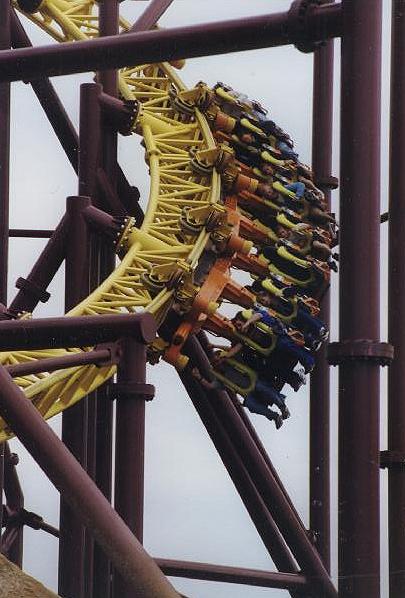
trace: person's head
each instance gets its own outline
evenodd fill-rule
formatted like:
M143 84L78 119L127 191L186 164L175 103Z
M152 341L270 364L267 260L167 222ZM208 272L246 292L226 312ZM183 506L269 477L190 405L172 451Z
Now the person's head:
M288 239L290 235L290 233L289 229L285 227L278 223L276 231L277 236L281 239Z
M245 322L241 312L238 312L232 319L232 323L235 328L237 331L241 331L242 328Z
M256 293L256 297L259 303L266 307L269 307L271 302L270 298L267 292L263 289L261 290L260 290Z
M272 167L269 165L271 164L263 163L261 167L261 171L264 175L268 176L272 176L274 172Z

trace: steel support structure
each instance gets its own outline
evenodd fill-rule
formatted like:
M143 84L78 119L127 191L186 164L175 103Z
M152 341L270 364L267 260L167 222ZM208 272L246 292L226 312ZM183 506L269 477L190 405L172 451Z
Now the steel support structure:
M0 86L0 303L7 305L8 252L9 238L9 173L10 151L10 85L3 82ZM0 50L9 49L11 44L10 27L10 4L8 0L0 0L0 11L2 15L0 25ZM0 536L2 527L2 511L1 507L3 491L4 455L4 444L0 444ZM1 536L0 538L0 550L1 548Z
M65 265L65 308L67 312L89 294L89 230L83 212L91 203L90 198L85 196L67 198L66 212L69 224L68 228L69 242L67 246ZM60 501L60 521L58 583L58 593L63 597L85 598L85 576L87 572L85 565L85 527L62 495ZM87 441L88 399L86 398L62 414L62 441L85 470L87 469ZM81 173L81 169L79 164L79 181Z
M316 366L311 374L310 389L310 520L309 526L315 540L315 544L323 560L325 567L330 571L330 384L329 365L327 361L327 349L324 344L317 354ZM329 210L331 206L331 188L333 113L333 92L334 40L330 40L314 52L313 95L312 165L315 183L324 193ZM330 296L328 290L322 300L320 317L328 328L330 321Z
M116 567L131 586L134 595L149 598L160 596L164 598L178 598L179 594L174 589L117 514L103 495L70 452L42 418L31 402L26 400L24 394L14 383L3 366L0 370L0 412L15 433L49 478L80 517L82 521L92 532L96 540L103 548Z
M117 382L113 393L116 398L116 433L115 456L115 482L114 505L116 510L140 542L143 542L144 477L145 429L145 402L147 390L146 383L146 347L131 339L125 339L122 346L123 354L118 367ZM116 570L114 571L113 582L113 598L132 598L132 592L130 587Z
M298 573L294 574L269 572L252 569L213 565L205 563L182 561L167 559L154 559L165 575L185 578L228 583L261 587L284 589L288 589L291 593L305 590L308 586L308 579L303 575Z
M339 581L341 598L379 598L379 368L387 353L379 341L379 250L381 1L377 0L342 0L342 5L330 3L314 7L306 16L304 36L288 13L213 24L139 33L140 23L135 23L135 32L115 36L117 2L101 2L101 31L107 38L29 49L12 14L13 34L20 49L0 52L0 89L7 89L4 82L23 79L28 81L49 76L220 53L302 42L302 37L317 42L342 35L341 178L341 272L340 341L331 352L333 362L340 365ZM166 572L192 577L287 588L296 597L303 587L324 598L337 596L329 577L328 448L328 387L323 359L312 379L311 436L311 524L323 562L316 552L260 444L237 407L226 393L215 392L209 401L187 371L181 376L274 562L283 574L237 572L203 564L158 561ZM17 388L4 367L0 369L0 411L84 522L88 524L135 595L177 596L157 570L135 538L114 513L103 496ZM403 209L401 199L405 186L399 160L405 140L401 108L404 43L403 0L394 0L392 81L396 91L392 96L391 134L390 245L390 341L397 346L397 361L390 375L389 424L391 538L390 589L394 598L403 594L404 577L401 573L405 541L398 522L403 522L404 473L398 469L405 453L402 437L405 415L400 403L402 344L402 254L398 242ZM85 317L86 329L78 317L35 321L7 321L0 323L0 348L8 349L76 346L118 339L129 325L125 316L103 316L103 329L99 330L99 318ZM316 52L314 82L314 137L313 158L316 182L327 192L330 176L331 94L332 51L330 43ZM65 255L67 216L54 233L47 248L27 280L19 279L20 292L10 307L11 314L33 309L40 300L46 300L46 288ZM120 185L112 130L110 140L106 142L101 187L110 189L113 200ZM74 164L74 135L61 104L55 103L51 123L61 117L64 124L57 134ZM142 489L122 486L122 472L117 471L117 506L129 523L134 511L118 505L135 496L139 507ZM120 383L141 383L129 348ZM189 354L206 374L208 363L197 341L191 340ZM143 17L149 24L169 0L155 0ZM132 531L141 535L141 513L130 524ZM114 96L113 75L107 75L112 86L108 90L101 74L104 91ZM44 84L41 103L53 95L50 87ZM105 577L102 596L110 597L109 580ZM129 343L133 347L145 334L140 330ZM136 402L127 401L121 408L132 411ZM96 582L87 595L97 597ZM143 460L134 464L138 474Z
M32 80L40 76L54 76L89 71L122 67L129 64L134 66L150 63L219 54L238 51L281 46L301 42L302 36L295 31L296 24L289 16L288 12L274 14L186 27L98 38L87 41L68 42L58 46L53 45L7 51L0 53L0 81ZM306 36L316 41L320 41L341 35L341 4L327 4L314 9L308 15L306 22Z
M403 240L403 222L405 214L405 174L403 166L403 157L405 153L405 114L404 110L405 94L404 74L405 70L405 0L394 0L392 12L391 79L390 148L389 229L389 322L388 338L395 351L394 359L388 373L388 452L394 457L391 461L388 472L389 496L389 581L391 598L399 598L405 594L405 532L404 528L405 512L405 472L404 468L405 444L405 409L404 405L405 387L404 379L405 355L405 248Z
M4 444L4 490L7 508L18 514L24 506L24 497L17 472L16 467L18 460L11 452L8 443ZM24 538L22 526L12 530L13 537L6 552L7 558L22 568L23 556L23 542Z
M278 567L286 571L294 573L298 571L296 563L290 554L273 519L258 492L255 483L233 445L232 440L225 430L209 400L190 374L186 371L181 376L182 381L202 422L206 428L250 516L268 552Z
M160 18L170 6L173 2L173 0L151 0L143 12L140 16L131 27L130 32L135 32L146 31L153 28L157 22Z
M379 449L379 387L381 352L379 321L380 199L381 42L382 16L382 3L378 0L342 0L343 22L341 68L341 178L340 253L340 341L336 348L335 363L339 363L339 594L343 598L366 596L370 598L380 598ZM368 351L363 346L361 339L367 339Z
M108 384L94 393L89 422L89 436L95 480L97 484L107 498L111 501L113 484L113 402L107 398L107 390ZM117 132L101 114L98 107L98 125L94 123L94 129L98 126L98 133L100 142L98 161L98 166L103 169L111 187L112 193L116 194L117 188ZM93 236L91 244L91 287L96 287L108 276L115 266L115 253L112 247L106 247L99 238ZM93 579L92 586L89 590L89 597L101 595L109 598L111 594L111 564L98 546L90 547L93 561ZM118 34L118 23L119 5L118 0L112 0L101 2L99 6L99 34L101 39L105 36ZM103 70L97 73L97 79L103 92L115 98L117 94L117 72L113 70ZM97 192L94 196L94 204L99 207L101 203L101 197Z
M321 560L302 525L297 519L296 513L292 510L289 502L279 485L276 479L271 473L257 446L251 437L226 392L212 391L210 395L211 402L217 414L229 437L233 439L234 446L246 465L250 474L255 481L256 486L265 505L302 571L309 577L311 584L311 591L325 598L330 597L337 598L337 593ZM193 363L197 365L203 375L209 377L210 373L210 363L197 339L193 338L188 343L188 353Z
M103 326L100 326L100 318L95 316L59 317L0 321L0 350L24 350L52 348L61 348L91 346L96 344L113 342L122 337L130 336L138 340L148 338L150 343L154 338L153 317L148 312L141 314L107 314L103 316Z

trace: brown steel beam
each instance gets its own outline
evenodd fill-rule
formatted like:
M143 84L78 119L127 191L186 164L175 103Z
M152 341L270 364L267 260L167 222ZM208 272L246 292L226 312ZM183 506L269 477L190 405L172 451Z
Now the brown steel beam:
M199 416L209 435L259 535L270 556L278 569L293 574L298 573L298 567L257 489L255 482L233 443L233 438L228 435L219 419L210 399L187 370L180 374L181 379ZM290 594L294 598L299 598L298 594L291 590Z
M211 391L210 396L213 405L228 434L233 440L259 490L261 497L302 570L308 576L312 583L312 590L324 598L337 598L337 593L326 570L323 565L319 556L310 541L302 525L297 519L296 515L274 477L271 473L257 447L250 436L246 434L246 429L226 393L218 391ZM204 354L200 345L196 339L192 337L188 344L188 352L192 363L198 366L204 376L209 377L211 370L210 363Z
M301 38L291 33L297 24L291 22L288 12L275 14L164 30L128 34L71 43L15 50L11 52L6 50L0 53L0 80L5 81L26 80L30 81L40 76L54 76L89 71L150 63L254 49L279 46L299 42ZM313 39L319 41L340 35L341 8L339 3L317 7L308 14L306 31L312 33Z
M0 267L0 302L7 305L8 250L9 226L9 176L10 154L10 85L3 82L0 86L0 254L1 258ZM0 10L1 14L0 25L0 50L3 51L10 48L11 41L10 34L10 4L8 0L0 0Z
M405 595L405 572L404 568L405 556L404 506L405 502L405 472L401 455L405 454L405 407L404 403L405 389L404 375L405 361L405 250L403 232L403 226L405 214L405 173L403 165L403 157L405 153L405 115L404 111L405 93L405 0L394 0L392 16L391 72L390 157L389 221L389 270L388 337L395 350L395 355L388 374L388 451L398 455L397 463L393 462L388 470L389 544L389 594L391 598L400 598Z
M51 481L62 494L84 523L93 533L96 541L100 544L119 571L131 586L134 594L140 598L178 598L178 594L163 575L153 560L145 551L77 461L39 414L32 403L26 400L24 393L18 388L4 368L0 368L0 412L2 416Z
M118 367L117 378L117 383L114 389L114 395L116 399L116 433L115 456L115 482L114 505L116 510L140 542L143 542L144 481L145 427L145 399L150 397L145 397L146 369L146 346L136 342L132 339L123 339L122 344L122 356ZM113 598L132 598L132 590L120 575L114 572L113 581Z
M40 78L31 82L31 86L39 101L73 168L77 172L78 162L78 158L77 154L78 146L78 140L76 131L64 108L62 103L51 82L46 78ZM13 48L28 48L32 47L30 40L16 14L14 8L11 11L11 39Z
M65 271L65 310L69 311L89 294L89 232L84 213L91 203L90 198L86 196L67 197L66 206L66 213L69 223L68 233L69 241L66 248ZM58 592L63 598L86 598L85 583L86 568L85 557L85 529L80 519L62 495L60 501ZM85 470L87 469L87 443L88 399L87 397L62 414L62 441ZM84 157L79 155L79 181L81 181L81 163ZM79 190L84 186L79 184Z
M10 312L18 314L25 311L32 312L40 301L46 302L49 297L46 290L62 263L65 257L66 244L68 224L66 217L63 217L33 267L26 280L20 278L17 282L18 289L20 289L9 307Z
M340 342L338 346L339 380L339 597L344 598L365 596L372 598L380 598L379 446L380 370L382 349L379 342L380 244L380 136L381 110L381 48L382 4L380 0L342 0L343 18L341 61L341 178L340 248ZM368 351L360 339L370 339Z
M102 326L100 326L101 316L59 317L4 321L0 322L0 350L14 350L50 348L61 348L90 346L106 342L112 342L122 337L130 336L139 341L150 342L154 339L156 327L153 317L148 312L140 314L123 314L111 315L107 314L102 316Z
M31 82L32 88L38 99L74 170L78 172L78 146L79 142L77 133L67 114L65 109L51 82L46 77L40 77ZM117 181L119 197L111 194L109 182L103 170L97 173L98 186L105 202L109 205L114 204L113 212L118 215L124 215L128 212L136 217L138 225L142 223L143 213L138 203L139 193L137 189L129 184L121 168L117 165ZM15 49L32 47L30 40L13 9L11 15L12 44Z
M117 346L113 345L109 348L102 348L91 351L70 354L59 357L42 359L6 366L5 367L9 374L14 378L44 372L51 372L60 369L65 369L71 367L75 367L88 364L103 365L116 363L115 355Z
M293 590L303 590L308 587L308 580L304 575L297 573L285 573L261 571L259 570L216 565L205 563L174 560L161 558L157 558L155 561L162 571L168 576L228 583L261 587L274 588Z
M6 499L6 506L13 511L20 511L24 506L24 497L16 469L16 465L18 462L18 458L12 454L8 443L4 443L4 491ZM18 566L22 568L23 556L23 528L19 528L13 536L13 541L7 552L8 558Z
M10 146L10 84L4 83L0 85L0 303L7 305L8 252L9 244L9 180ZM0 0L0 11L1 15L0 24L0 50L9 49L11 40L10 37L10 5L9 0ZM0 507L2 502L4 467L4 444L0 444ZM0 533L2 525L2 509L0 508ZM0 550L1 548L1 537L0 539Z
M318 551L322 557L325 566L330 572L330 376L326 345L323 345L317 354L316 364L310 380L310 529L313 534ZM329 211L331 204L331 188L326 184L332 173L333 94L334 40L330 40L314 52L313 98L312 165L315 182L324 193ZM330 320L330 298L328 290L322 300L320 317L328 328Z
M162 15L163 15L173 2L173 0L150 0L150 1L144 11L131 27L129 31L133 33L135 32L146 31L153 28L156 24Z
M54 230L34 229L9 229L9 237L20 238L51 238L55 231Z
M89 440L92 444L92 455L94 474L97 484L107 498L111 501L113 481L112 477L113 463L113 405L107 394L109 389L103 387L95 393L95 400L92 404L89 422ZM109 184L112 194L116 194L118 190L117 180L117 133L105 117L100 114L99 131L100 145L99 166L103 169ZM93 575L92 586L88 589L89 597L102 595L106 598L110 598L112 587L112 575L111 564L97 545L93 551L90 545L88 549L93 559ZM108 276L115 266L115 254L112 247L107 247L97 238L92 239L92 258L91 265L92 273L91 286L95 287ZM100 38L118 33L118 24L119 6L117 0L99 3L99 32ZM97 75L97 79L101 86L101 91L115 98L117 95L117 72L113 70L102 70ZM96 194L93 199L95 206L100 207L100 196Z
M292 510L295 514L298 521L302 523L293 503L286 490L263 444L258 435L245 410L234 394L228 392L228 394L243 423L262 456L268 468L278 484L286 499L289 503ZM202 330L196 335L204 351L210 359L211 355L212 349L204 332Z

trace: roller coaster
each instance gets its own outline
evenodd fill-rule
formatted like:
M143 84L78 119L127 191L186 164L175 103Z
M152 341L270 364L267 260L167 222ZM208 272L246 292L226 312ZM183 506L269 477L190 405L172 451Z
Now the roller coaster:
M249 570L221 571L195 566L157 562L164 573L289 589L291 596L338 596L328 573L328 551L304 528L245 411L274 421L273 434L291 417L289 395L299 390L313 370L329 334L325 300L333 271L338 272L340 233L329 203L330 191L338 182L326 172L315 172L300 160L290 135L274 122L266 108L225 81L211 87L202 81L187 89L178 74L184 63L180 50L167 56L168 61L123 66L123 58L116 59L116 96L100 71L82 94L94 94L102 128L140 139L150 177L149 196L144 214L136 202L126 202L109 178L108 168L100 169L98 147L93 156L82 132L79 141L79 196L70 198L81 208L87 227L97 231L97 252L113 244L115 255L103 280L66 313L64 327L67 332L71 321L71 342L56 341L58 330L46 349L34 335L47 321L34 322L30 308L47 299L46 285L32 274L17 281L19 292L9 307L1 306L0 334L13 346L13 333L26 338L26 346L0 352L4 383L36 424L47 435L45 420L69 409L76 414L77 404L99 389L112 388L127 401L153 394L138 366L130 373L131 342L115 345L97 342L96 327L112 329L128 314L141 314L130 334L145 347L147 362L157 367L161 359L175 367L224 462L272 559L283 574L266 574ZM168 2L153 0L156 12L147 25L131 24L118 14L117 2L86 0L15 0L7 8L14 47L24 70L24 55L35 60L35 49L21 49L27 45L18 17L19 12L67 49L94 47L103 36L115 33L115 40L131 40L143 28L153 28ZM128 539L106 504L98 502L96 518L103 512L113 530L111 538L92 518L90 505L77 508L114 565L116 581L105 581L103 596L178 596L136 541ZM287 15L278 14L266 24L278 43L294 43L300 51L315 51L318 61L329 59L329 78L331 42L324 41L341 33L341 6L326 2L295 0ZM392 362L392 348L372 335L350 336L331 346L329 362L343 367L378 367ZM26 434L23 422L1 404L0 443ZM340 595L377 598L373 580L361 588L355 571L353 585L343 583ZM67 479L48 461L41 463L41 448L33 449L45 471L49 467L63 496L70 496ZM46 261L66 227L62 220L41 257ZM258 28L258 23L246 24L246 48L259 47L247 27ZM345 233L349 217L343 212L342 254L347 260ZM12 525L13 510L5 508L6 542ZM147 46L147 35L164 37L168 32L158 29L142 36ZM46 87L46 65L37 68ZM69 583L60 587L61 596L69 596ZM141 541L139 521L131 527ZM71 462L68 468L79 479L81 475ZM99 598L95 584L87 595ZM130 526L131 516L117 509ZM109 200L100 205L100 190ZM86 168L91 184L82 181ZM121 171L121 187L129 188ZM61 523L60 538L68 544ZM148 325L156 328L156 335L146 331ZM78 506L78 494L68 504ZM83 109L83 123L91 115ZM32 74L33 87L39 75ZM345 178L342 193L348 192ZM132 555L126 564L125 552Z
M116 251L121 263L96 290L66 315L70 316L116 314L144 309L152 313L161 325L170 320L179 321L151 345L149 359L155 364L162 357L177 367L184 368L186 359L181 350L189 335L203 329L232 341L240 340L244 346L267 359L277 347L277 337L272 327L261 322L243 327L243 334L217 309L224 299L247 309L253 308L257 299L254 292L240 286L231 278L231 268L250 272L262 285L278 327L284 322L282 336L291 339L292 353L302 346L303 360L307 362L305 352L319 344L317 316L319 309L317 300L329 284L329 248L336 236L331 230L333 219L326 211L322 192L315 187L311 170L299 162L287 134L266 118L266 110L220 83L214 90L202 84L188 91L169 63L122 69L119 74L119 94L128 111L128 133L142 135L151 183L146 215L140 228L131 217L117 225ZM46 419L75 404L114 375L116 369L89 366L19 377L15 381ZM99 33L93 2L45 2L28 17L59 42L87 39ZM254 388L256 373L235 359L226 363L230 378L221 376L224 383L245 396ZM63 355L63 350L13 352L1 354L1 363L6 366ZM282 386L288 373L283 371L295 364L273 366L274 385ZM121 31L129 30L129 23L120 19ZM1 440L9 438L3 421ZM18 319L26 314L7 312ZM298 323L306 319L307 323L301 330ZM284 152L276 147L284 140Z

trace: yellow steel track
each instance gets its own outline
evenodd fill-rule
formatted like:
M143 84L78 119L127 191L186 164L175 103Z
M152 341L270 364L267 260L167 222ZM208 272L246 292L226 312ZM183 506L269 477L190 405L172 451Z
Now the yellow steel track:
M123 99L138 101L141 106L134 132L143 137L150 174L150 194L142 228L129 228L120 248L121 262L112 274L91 294L66 315L71 316L131 312L142 309L152 313L161 322L173 299L173 290L164 289L153 298L142 278L148 271L166 272L179 267L184 272L192 272L208 240L208 234L204 229L198 234L187 234L181 230L180 221L183 207L207 207L220 201L220 178L215 170L206 175L197 174L190 166L191 156L190 151L212 149L216 146L206 119L198 110L188 119L178 115L171 105L169 90L184 91L185 87L168 63L124 68L119 72L119 90ZM45 418L49 418L69 407L110 378L115 373L115 367L99 367L88 365L58 371L50 374L44 373L17 378L16 382ZM36 13L24 15L59 42L89 39L98 35L97 5L94 1L76 0L44 0ZM62 349L54 350L9 352L0 354L0 363L4 365L22 363L67 353ZM0 419L0 442L13 435ZM119 19L122 31L130 26L124 19Z

